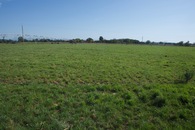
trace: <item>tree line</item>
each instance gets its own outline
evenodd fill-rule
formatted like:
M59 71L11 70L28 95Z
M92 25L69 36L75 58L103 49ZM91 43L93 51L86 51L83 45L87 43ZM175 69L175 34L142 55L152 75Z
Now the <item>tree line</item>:
M0 43L10 43L14 44L24 42L26 43L31 42L39 43L46 42L54 44L65 43L70 43L74 44L83 43L97 43L114 44L135 44L152 45L160 45L181 46L195 46L195 43L193 43L193 44L188 41L186 42L181 41L177 43L163 42L152 42L149 40L145 41L145 42L133 39L126 38L122 39L112 39L108 40L103 38L103 36L101 36L100 35L99 40L95 40L91 38L87 38L86 40L78 38L68 40L56 39L31 39L33 40L24 39L24 38L20 36L16 42L16 40L6 39L0 39Z

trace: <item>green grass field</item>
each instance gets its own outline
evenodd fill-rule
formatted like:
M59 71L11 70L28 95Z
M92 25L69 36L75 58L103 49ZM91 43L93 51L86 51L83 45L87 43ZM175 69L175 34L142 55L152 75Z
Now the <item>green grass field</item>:
M161 129L195 129L195 75L186 82L186 76L188 72L192 73L195 69L195 47L159 46L129 45L83 44L27 44L0 44L0 129L23 130L32 130L45 130L54 129L58 130L75 129Z

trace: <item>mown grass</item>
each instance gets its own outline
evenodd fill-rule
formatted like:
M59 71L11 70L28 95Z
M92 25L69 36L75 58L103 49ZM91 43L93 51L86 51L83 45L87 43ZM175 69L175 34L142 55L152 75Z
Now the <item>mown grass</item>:
M195 48L189 47L148 46L132 45L79 44L20 44L12 45L0 44L0 129L195 129L194 123L195 121L195 77L192 77L188 82L184 82L186 73L195 71Z

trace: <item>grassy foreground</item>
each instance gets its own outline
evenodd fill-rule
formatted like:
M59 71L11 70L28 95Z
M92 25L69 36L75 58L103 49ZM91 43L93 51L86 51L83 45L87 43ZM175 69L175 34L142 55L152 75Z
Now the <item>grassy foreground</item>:
M186 70L192 73L195 69L195 48L189 47L148 46L132 45L76 44L75 45L67 44L18 44L12 45L4 44L0 44L0 129L11 129L15 130L30 129L44 129L42 130L51 129L61 130L68 129L191 129L195 129L195 76L185 83Z

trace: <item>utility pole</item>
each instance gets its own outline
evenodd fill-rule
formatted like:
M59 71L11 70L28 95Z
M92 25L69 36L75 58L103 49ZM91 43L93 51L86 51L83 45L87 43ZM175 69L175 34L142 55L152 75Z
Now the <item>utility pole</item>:
M142 43L143 41L143 35L142 37Z
M22 26L22 39L24 43L24 35L23 24Z

